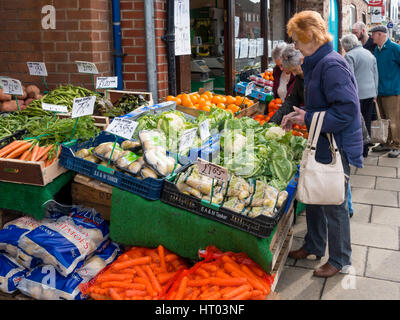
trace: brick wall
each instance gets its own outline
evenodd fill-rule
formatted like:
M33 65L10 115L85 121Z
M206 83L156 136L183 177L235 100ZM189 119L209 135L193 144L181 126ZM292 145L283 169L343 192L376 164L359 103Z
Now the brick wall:
M122 52L126 55L123 59L123 72L124 86L126 90L133 90L148 91L146 60L146 44L145 31L144 4L144 0L120 0L121 16ZM167 0L154 0L154 15L155 19L154 23L156 46L156 57L158 89L158 97L160 101L168 95L168 71L167 52L165 44L160 38L166 33L167 21Z
M49 76L45 79L51 90L61 84L71 83L89 88L93 88L90 75L78 74L75 60L89 61L95 63L101 75L113 75L111 7L110 0L16 0L12 1L0 0L0 7L2 15L2 23L0 29L0 38L2 42L0 49L0 74L20 79L24 83L34 83L45 89L41 79L37 77L30 76L26 65L26 61L45 61ZM41 20L46 15L41 13L42 6L49 4L55 5L56 13L56 29L42 29Z
M362 21L362 13L366 13L367 22L367 26L369 22L370 24L370 16L368 13L368 8L367 3L363 0L342 0L342 31L343 35L347 34L351 32L350 10L350 9L352 5L356 8L356 21Z

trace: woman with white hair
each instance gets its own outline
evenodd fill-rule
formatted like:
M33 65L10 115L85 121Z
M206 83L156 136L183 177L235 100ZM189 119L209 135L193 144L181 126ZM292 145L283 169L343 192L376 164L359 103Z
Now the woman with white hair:
M276 65L273 70L273 76L274 80L273 87L273 92L274 98L280 98L283 102L290 93L293 88L295 80L295 76L291 74L291 72L284 71L282 65L282 52L284 51L288 44L283 41L276 46L272 49L271 56Z
M288 44L281 54L282 62L282 68L284 72L290 72L295 78L294 86L290 93L286 98L282 105L274 114L269 121L280 125L282 120L283 116L290 113L294 111L293 106L298 107L304 105L304 77L301 65L303 62L304 57L299 50L295 49L294 44Z
M371 134L371 120L375 104L374 100L376 99L378 92L378 72L376 58L368 50L363 47L354 34L349 34L342 37L341 42L343 48L346 52L345 56L344 56L355 76L358 87L358 94L360 102L360 108L369 134ZM368 144L364 143L363 156L368 157Z

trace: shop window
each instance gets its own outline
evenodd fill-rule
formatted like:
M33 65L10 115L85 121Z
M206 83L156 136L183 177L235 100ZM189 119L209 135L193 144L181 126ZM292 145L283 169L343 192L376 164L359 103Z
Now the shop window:
M352 29L352 27L357 20L357 16L356 7L354 5L350 5L349 8L349 25L348 29L350 33Z
M362 22L365 24L367 24L366 14L364 11L362 14Z

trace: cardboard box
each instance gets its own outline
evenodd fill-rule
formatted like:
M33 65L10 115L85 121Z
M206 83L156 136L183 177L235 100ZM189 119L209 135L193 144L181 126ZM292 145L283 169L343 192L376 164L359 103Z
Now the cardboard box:
M15 159L8 159L0 158L0 181L41 186L44 186L51 182L60 175L68 170L60 165L59 164L59 160L54 161L51 165L46 168L44 161L27 161Z

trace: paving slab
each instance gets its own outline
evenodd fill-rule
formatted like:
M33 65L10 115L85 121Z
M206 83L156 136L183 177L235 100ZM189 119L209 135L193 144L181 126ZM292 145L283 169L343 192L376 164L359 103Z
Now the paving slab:
M303 238L305 237L307 231L306 216L304 215L300 216L297 216L296 221L296 222L293 227L294 233L293 232L294 237L298 237Z
M301 268L285 266L282 272L277 285L275 291L279 293L281 300L319 300L325 279L321 278L314 277L312 270Z
M398 158L390 158L387 156L382 156L384 157L379 157L378 164L380 166L392 167L396 167L399 168L400 166L400 159Z
M362 168L358 168L356 172L357 175L365 175L383 177L389 177L396 178L397 176L397 168L391 167L386 167L374 166L366 165Z
M363 188L357 188L355 186L352 190L352 199L353 203L359 203L377 205L396 207L398 207L398 196L397 192L393 191L382 190L378 190Z
M378 224L367 223L353 222L351 225L351 243L358 245L374 247L388 249L399 250L399 228L396 226L390 226Z
M377 224L381 224L395 226L400 226L400 208L396 208L377 206L373 206L372 210L371 223Z
M371 176L361 175L356 174L354 175L350 175L350 183L351 187L357 187L374 189L375 188L376 178L375 176Z
M321 300L400 300L400 284L395 282L373 279L365 277L361 277L349 274L339 274L331 278L328 278L325 285Z
M350 173L351 175L356 174L357 168L351 165L350 166Z
M365 158L364 157L363 164L366 165L376 165L374 166L378 165L378 163L379 157L377 156L373 156Z
M361 222L368 223L370 220L372 205L356 203L353 202L353 216L350 221L353 222Z
M383 190L396 191L400 191L400 179L396 178L376 177L376 189ZM365 187L363 188L368 188L366 187Z
M366 266L366 277L368 277L399 282L400 285L400 274L399 270L400 266L400 251L387 250L375 248L369 248L367 265Z

